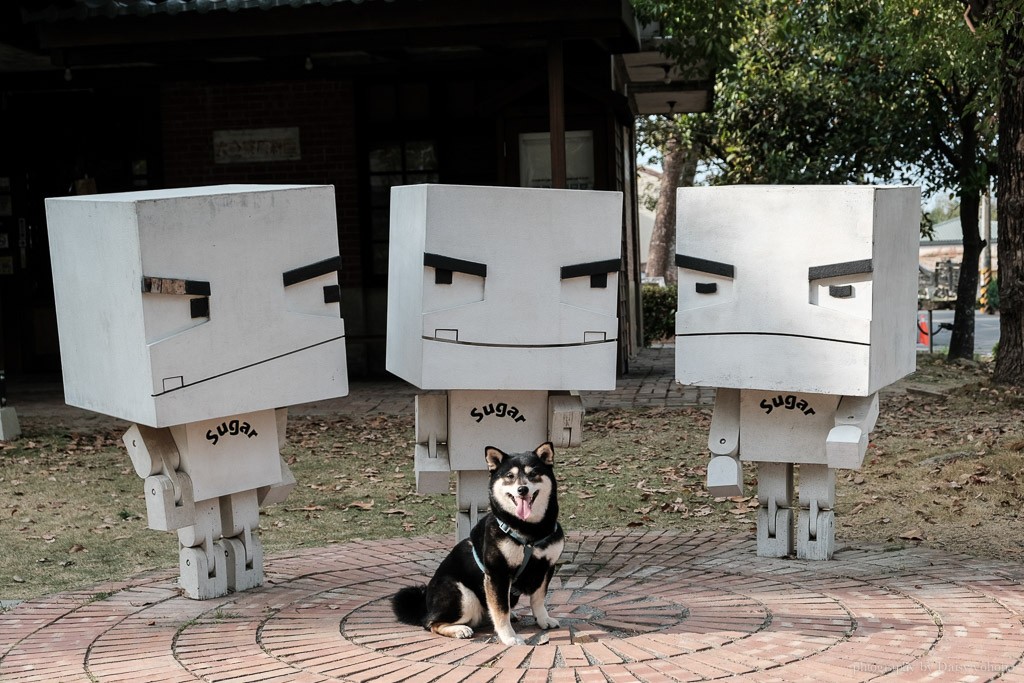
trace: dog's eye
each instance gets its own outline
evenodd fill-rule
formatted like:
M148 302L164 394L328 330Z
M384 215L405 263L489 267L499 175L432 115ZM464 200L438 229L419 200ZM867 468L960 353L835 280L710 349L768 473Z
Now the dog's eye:
M542 475L538 472L530 472L527 476L531 482L537 482L542 479Z
M503 475L503 479L507 482L511 482L515 480L516 476L514 473L509 472Z

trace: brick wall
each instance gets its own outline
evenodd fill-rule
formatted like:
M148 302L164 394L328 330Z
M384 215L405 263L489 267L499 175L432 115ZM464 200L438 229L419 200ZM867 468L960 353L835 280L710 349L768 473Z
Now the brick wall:
M358 207L353 86L347 81L297 80L293 81L212 84L189 82L167 83L161 89L161 109L163 138L164 184L167 188L229 183L302 183L335 185L340 246L343 263L341 274L343 287L362 285ZM292 127L299 128L300 160L231 163L214 163L213 131Z

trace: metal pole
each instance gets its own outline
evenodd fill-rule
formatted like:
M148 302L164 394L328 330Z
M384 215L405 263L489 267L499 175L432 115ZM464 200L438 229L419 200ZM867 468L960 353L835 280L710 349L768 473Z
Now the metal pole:
M934 354L934 337L933 314L933 309L929 307L928 312L928 324L929 354Z
M982 226L983 247L981 264L980 283L981 291L979 296L982 312L991 312L991 303L989 299L989 285L991 278L992 253L991 248L991 202L988 187L981 196L981 214L980 219Z
M549 103L549 120L552 188L565 189L567 182L565 143L564 63L564 50L562 42L554 39L548 46L548 81Z

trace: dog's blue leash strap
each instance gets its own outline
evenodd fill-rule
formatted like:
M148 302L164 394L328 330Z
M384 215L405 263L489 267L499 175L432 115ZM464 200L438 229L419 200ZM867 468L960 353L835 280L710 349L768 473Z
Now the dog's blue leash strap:
M478 567L482 573L486 573L483 563L474 545L473 546L471 542L472 555Z
M518 579L524 570L532 555L533 550L533 546L528 544L524 544L524 558L512 579L513 582ZM472 555L475 562L482 573L486 573L483 563L475 547L471 543Z

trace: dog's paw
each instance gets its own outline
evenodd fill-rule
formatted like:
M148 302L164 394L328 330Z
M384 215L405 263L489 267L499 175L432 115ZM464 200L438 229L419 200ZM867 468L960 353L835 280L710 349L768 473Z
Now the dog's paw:
M540 628L545 630L550 629L559 628L560 625L558 621L554 619L549 617L543 618L537 618L537 624Z
M460 639L465 639L472 638L474 634L473 629L468 626L459 624L452 624L433 629L435 632L446 637Z
M517 635L510 637L506 637L498 636L499 641L504 645L509 646L521 645L525 645L526 641L521 637Z

